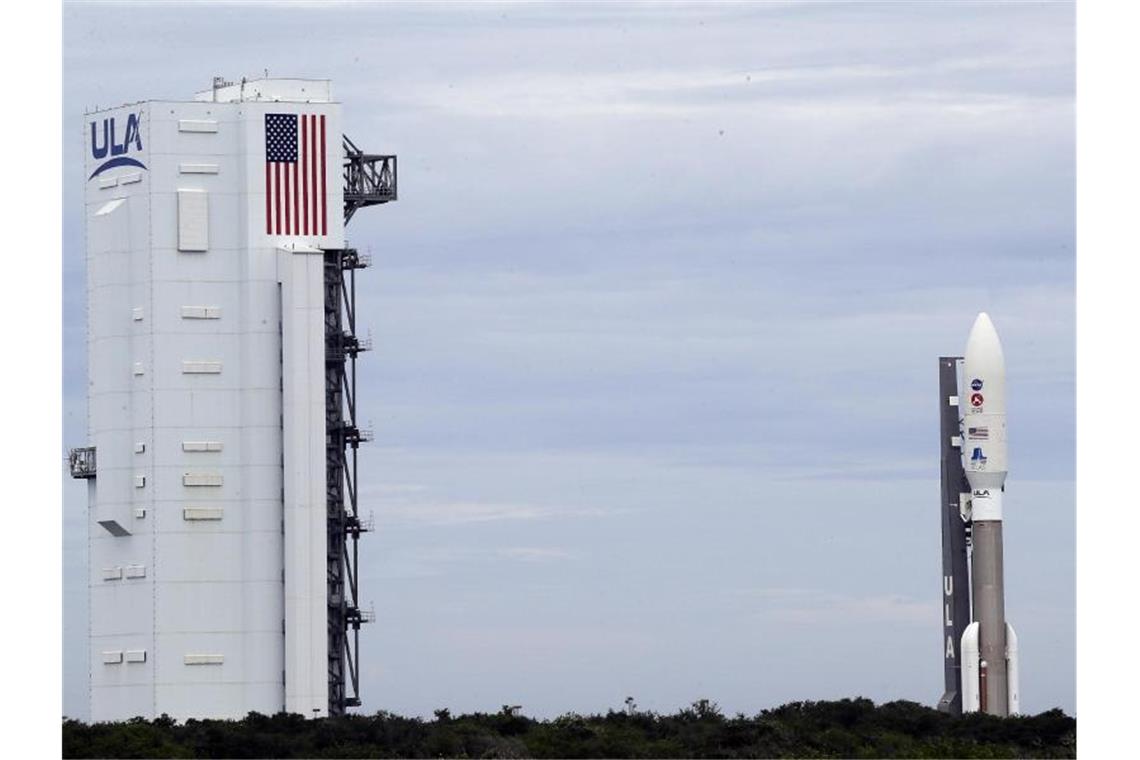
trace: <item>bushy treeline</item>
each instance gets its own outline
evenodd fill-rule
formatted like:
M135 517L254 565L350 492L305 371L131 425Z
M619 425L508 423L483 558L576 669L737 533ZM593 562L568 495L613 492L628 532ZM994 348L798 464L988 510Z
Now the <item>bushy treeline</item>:
M285 713L269 716L253 713L240 721L189 720L180 725L168 717L89 725L66 719L63 725L63 757L342 758L497 758L788 757L897 757L1074 758L1076 753L1076 721L1057 708L1038 715L1002 719L976 714L956 719L914 702L898 701L877 706L868 699L812 702L795 702L751 716L724 716L715 704L704 700L669 716L639 710L628 700L626 710L586 716L570 714L550 720L535 720L506 705L499 713L453 716L446 710L436 711L435 719L406 718L386 712L316 720Z

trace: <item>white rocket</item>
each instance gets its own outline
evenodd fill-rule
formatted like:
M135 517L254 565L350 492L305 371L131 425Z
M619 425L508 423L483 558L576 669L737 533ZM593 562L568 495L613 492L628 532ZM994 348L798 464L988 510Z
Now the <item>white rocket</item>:
M963 370L965 385L959 402L962 413L962 459L971 492L972 537L971 574L973 620L963 633L961 645L962 711L967 712L981 711L1000 716L1019 713L1019 677L1017 635L1005 620L1002 533L1004 483L1008 472L1006 429L1005 368L1001 344L990 318L984 311L978 315L968 338Z

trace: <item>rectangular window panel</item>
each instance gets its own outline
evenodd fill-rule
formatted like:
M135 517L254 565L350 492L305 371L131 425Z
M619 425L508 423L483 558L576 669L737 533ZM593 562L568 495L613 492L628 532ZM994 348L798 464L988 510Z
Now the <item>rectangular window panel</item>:
M184 520L191 521L214 521L221 520L223 515L223 508L187 507L183 509Z
M217 133L218 129L218 124L216 120L199 120L183 119L178 121L178 128L180 132L201 133Z
M219 170L218 164L192 163L182 163L180 166L180 173L185 174L217 174Z
M208 195L205 191L195 190L178 190L178 247L179 251L200 252L208 251Z
M223 485L223 475L215 473L184 473L183 478L183 482L184 486L199 487L217 487Z
M182 448L184 452L217 452L222 451L222 443L218 441L183 441Z
M214 306L204 306L188 305L181 307L181 317L184 319L219 319L221 315L221 311L220 307Z
M182 362L182 372L185 374L220 374L222 369L222 363L219 361L198 361L188 360Z

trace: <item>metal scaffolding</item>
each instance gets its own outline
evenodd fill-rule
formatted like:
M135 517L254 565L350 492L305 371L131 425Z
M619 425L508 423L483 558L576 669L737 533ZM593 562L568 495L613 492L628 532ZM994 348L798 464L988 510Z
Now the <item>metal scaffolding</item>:
M87 479L96 477L96 452L95 447L82 447L70 449L68 459L71 476L78 479Z
M358 584L358 538L371 527L361 520L358 509L357 452L360 443L371 440L371 433L357 427L356 358L369 345L356 337L355 302L355 272L370 263L352 248L324 251L325 315L326 465L327 469L328 545L327 559L329 660L329 715L342 715L347 707L359 706L359 632L361 624L371 621L371 614L361 609Z
M371 349L370 341L361 339L356 335L355 272L370 265L369 257L349 248L324 250L326 370L326 434L328 549L327 557L329 661L329 716L343 715L347 707L360 706L359 673L359 626L374 620L374 612L361 608L358 583L358 541L361 534L372 530L372 520L362 520L358 509L357 452L360 443L372 440L371 431L360 429L357 423L356 360L359 353ZM357 209L397 200L396 156L365 154L347 136L343 136L344 217L346 226Z
M343 145L345 160L343 168L344 186L344 207L345 225L349 222L356 211L361 208L397 200L397 158L393 155L365 154L347 136L343 136Z
M967 500L971 490L963 469L960 448L962 435L958 391L958 367L961 357L939 357L939 387L941 486L941 501L943 636L940 648L943 656L945 690L937 705L939 711L957 715L962 713L961 675L962 661L960 647L966 626L971 622L971 594L968 553L971 541L972 526L969 519Z

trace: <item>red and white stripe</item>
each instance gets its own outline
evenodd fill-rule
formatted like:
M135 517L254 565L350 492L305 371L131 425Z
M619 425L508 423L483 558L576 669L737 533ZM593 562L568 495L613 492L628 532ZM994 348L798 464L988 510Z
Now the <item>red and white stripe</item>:
M267 161L265 169L266 217L266 233L272 235L295 236L319 236L328 234L328 215L326 185L326 117L322 114L298 114L298 160L294 162L281 162Z

